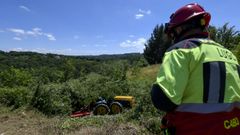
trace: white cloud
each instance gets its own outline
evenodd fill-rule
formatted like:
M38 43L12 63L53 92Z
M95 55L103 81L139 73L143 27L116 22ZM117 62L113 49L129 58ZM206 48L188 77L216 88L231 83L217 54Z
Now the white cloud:
M48 33L44 33L44 35L49 39L47 40L56 41L56 39L53 35Z
M31 30L26 31L25 35L34 36L34 37L41 36L45 34L47 33L42 32L41 28L36 28L38 27L34 28ZM46 36L47 35L45 35L45 36Z
M123 41L125 42L120 43L120 46L124 48L134 48L139 49L137 50L142 52L145 46L143 45L145 44L147 40L144 38L138 38L138 39L134 41L129 40Z
M0 33L3 33L4 31L5 30L0 30Z
M18 48L13 48L8 50L11 51L28 51L33 52L46 53L44 54L48 53L61 54L69 54L73 52L73 49L69 48L63 49L58 49L52 50L44 48L39 48L29 49L25 49L20 47Z
M40 36L46 34L44 33L43 33L41 28L36 27L32 29L33 30L28 32L32 32L34 36Z
M22 29L12 28L7 29L8 31L13 33L19 37L20 38L19 36L23 36L27 37L31 36L36 37L44 36L48 38L48 40L53 41L57 40L56 39L54 35L52 34L43 32L41 28L36 27L36 28L31 29L33 30L26 30Z
M50 49L51 53L64 54L68 54L72 52L74 50L70 48L66 48L68 49L61 49L55 50L51 50Z
M151 14L151 10L145 10L139 9L137 14L135 14L135 18L137 19L141 19L142 18L146 15L150 15Z
M22 41L20 40L23 40L19 37L13 37L14 40Z
M26 32L22 29L19 29L11 28L7 30L14 33L17 35L24 35L25 33Z
M23 11L31 12L31 10L27 7L22 5L20 6L19 7L19 8L25 10Z
M35 35L37 34L32 31L27 31L26 34L28 35L37 36Z
M145 10L139 9L139 13L150 15L151 14L151 10Z
M136 19L140 19L144 17L144 14L136 14L135 17Z
M10 51L24 51L24 49L22 48L14 48L10 49Z

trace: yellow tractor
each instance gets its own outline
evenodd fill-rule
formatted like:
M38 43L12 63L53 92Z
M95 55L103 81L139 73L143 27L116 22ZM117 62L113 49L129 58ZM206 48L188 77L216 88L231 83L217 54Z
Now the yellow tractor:
M107 101L103 98L100 97L95 104L93 110L93 114L96 115L114 114L117 114L122 112L124 108L131 108L135 105L134 104L135 101L133 96L115 96L113 100L109 100Z
M78 111L74 112L69 116L73 117L83 117L89 115L91 115L91 112L95 115L115 114L121 113L122 112L124 108L131 108L134 106L135 102L134 97L132 96L116 96L112 99L110 99L106 101L104 98L100 97L99 97L97 101L93 102L92 102L88 105L83 107Z

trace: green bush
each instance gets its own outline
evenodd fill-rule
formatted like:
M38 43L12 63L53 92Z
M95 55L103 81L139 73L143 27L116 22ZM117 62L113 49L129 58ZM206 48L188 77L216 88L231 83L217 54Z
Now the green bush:
M54 67L43 67L36 69L32 69L32 73L35 81L38 82L40 82L44 84L53 83L58 83L63 81L63 72Z
M64 114L69 114L71 111L71 101L69 91L70 91L69 87L63 84L50 84L48 85L43 85L41 86L39 85L35 88L33 96L31 101L31 105L36 108L40 111L47 115Z
M95 72L97 73L108 77L112 79L110 80L126 80L126 74L128 67L127 62L123 60L119 60L121 61L110 61L102 63L100 67L99 65L99 70Z
M0 88L0 103L7 106L13 106L14 108L18 108L24 105L28 104L31 98L31 93L28 88L24 87L18 87L16 88Z
M31 84L32 80L32 75L27 71L22 69L18 69L16 68L13 67L6 69L2 71L0 71L0 87L12 87L25 86L29 86L27 85Z

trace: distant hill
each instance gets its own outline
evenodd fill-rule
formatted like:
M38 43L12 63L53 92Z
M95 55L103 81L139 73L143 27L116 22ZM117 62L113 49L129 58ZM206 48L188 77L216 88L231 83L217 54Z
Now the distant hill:
M28 51L24 52L20 52L16 51L5 52L1 50L0 51L0 55L11 56L31 56L35 55L40 56L49 56L59 58L59 57L74 58L86 59L99 60L116 59L127 59L131 57L140 57L144 56L140 53L133 53L117 54L110 54L94 55L81 55L77 56L67 55L55 54L51 53L43 54L45 53L32 52Z
M132 62L137 61L141 58L143 58L143 55L139 53L116 54L108 55L99 55L93 56L95 55L83 56L72 56L48 53L46 54L34 52L19 52L15 51L5 52L0 50L0 69L5 68L12 66L16 68L32 68L45 66L48 67L53 67L60 66L64 64L66 64L66 60L74 61L76 63L80 63L85 62L87 61L91 63L92 62L96 63L104 61L119 60L125 60L129 61L130 65Z
M79 58L93 59L98 60L106 60L121 59L125 59L134 58L138 58L144 56L140 53L127 53L123 54L111 54L95 55L77 56Z

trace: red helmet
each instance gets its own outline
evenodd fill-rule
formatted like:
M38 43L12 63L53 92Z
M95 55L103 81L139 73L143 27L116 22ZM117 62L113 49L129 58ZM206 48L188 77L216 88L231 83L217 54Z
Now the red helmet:
M208 26L210 21L211 17L210 13L206 12L203 7L196 3L192 3L184 6L179 9L174 13L170 16L170 20L169 23L166 23L166 28L165 32L168 33L170 33L173 29L174 28L182 24L183 24L189 20L196 18L200 16L204 17L203 18L203 22L200 23L206 27Z

